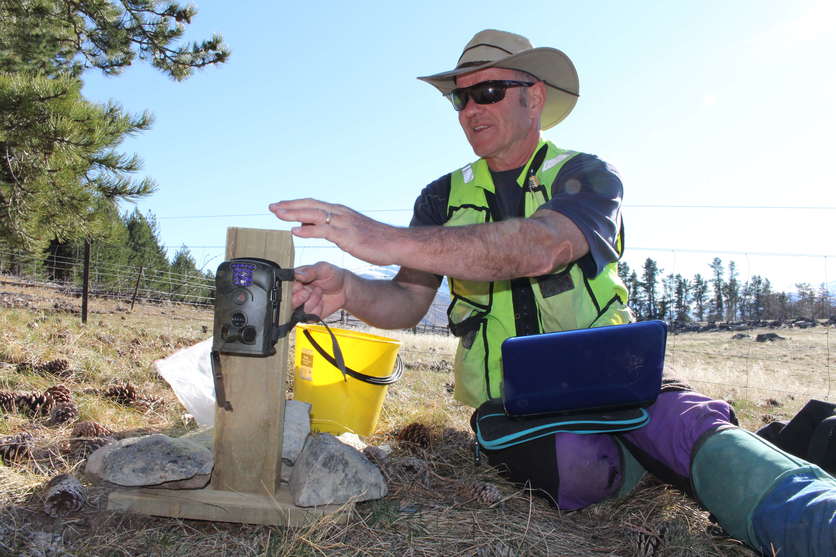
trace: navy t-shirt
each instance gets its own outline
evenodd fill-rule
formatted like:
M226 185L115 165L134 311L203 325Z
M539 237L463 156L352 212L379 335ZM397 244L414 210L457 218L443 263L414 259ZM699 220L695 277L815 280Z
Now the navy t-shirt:
M560 212L571 220L583 234L589 246L589 253L578 262L587 276L595 276L609 263L618 259L615 244L620 225L620 209L623 192L621 180L613 168L593 155L580 153L568 160L559 171L552 186L552 197L543 207ZM451 183L451 175L447 174L427 185L416 200L410 226L443 225L447 219L447 206ZM523 192L516 181L523 167L507 171L491 172L495 187L497 203L501 214L512 217L520 214Z

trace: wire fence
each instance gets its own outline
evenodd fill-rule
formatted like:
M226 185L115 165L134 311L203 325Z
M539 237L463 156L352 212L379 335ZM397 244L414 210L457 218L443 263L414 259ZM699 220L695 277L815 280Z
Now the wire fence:
M192 272L180 273L123 264L93 258L89 268L89 292L92 296L132 301L157 302L167 301L208 306L214 304L214 280ZM37 256L20 252L0 250L0 276L4 282L46 287L73 294L81 294L84 268L83 258L77 255L73 256L59 255Z
M681 335L676 330L668 338L668 365L679 377L703 388L738 389L751 395L757 392L833 400L836 391L831 374L830 333L836 321L831 315L830 319L774 321L768 322L703 324L688 331L698 334ZM174 302L210 308L214 302L214 280L201 275L156 270L109 261L93 255L89 270L91 296L131 302ZM80 292L83 272L83 259L80 254L36 256L0 249L0 283L46 287L77 296ZM451 334L445 322L447 300L443 297L436 300L428 313L434 315L404 332L447 336ZM347 328L363 328L364 324L346 311L327 317L327 323ZM451 371L455 353L436 349L432 354L434 370ZM419 349L404 349L407 361L425 359L429 354ZM761 329L775 331L776 340L761 343L754 338ZM793 378L790 382L780 378Z

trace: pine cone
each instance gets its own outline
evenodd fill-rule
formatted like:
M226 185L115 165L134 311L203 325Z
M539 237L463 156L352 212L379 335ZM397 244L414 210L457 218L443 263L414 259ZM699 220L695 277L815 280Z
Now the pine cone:
M53 405L51 397L31 392L26 392L22 393L18 393L16 397L15 404L18 411L31 416L37 416L45 414L49 412Z
M44 393L44 395L50 397L55 405L60 404L73 403L73 398L69 389L64 384L60 384L48 388Z
M474 500L481 504L488 506L498 503L502 500L502 495L499 489L494 485L490 483L481 481L472 481L462 485L458 493L465 498Z
M137 399L130 403L130 406L138 410L143 413L147 413L150 411L161 402L161 399L156 397L150 396L137 396Z
M30 458L32 453L32 449L34 445L34 440L31 434L27 432L23 432L16 435L0 438L0 459L8 465L21 460Z
M146 398L138 398L129 404L130 406L135 409L142 413L146 413L151 410L152 405L150 401Z
M7 412L12 412L16 411L16 393L5 391L0 391L0 411Z
M128 405L138 399L136 388L131 383L126 383L122 385L113 385L104 391L104 396L120 404Z
M54 407L52 409L50 413L49 424L52 425L57 425L73 421L78 418L79 414L78 406L72 402L58 404Z
M406 426L398 433L397 438L400 443L408 443L425 449L430 446L430 429L425 425L418 422L413 422Z
M39 372L43 372L64 377L68 376L70 374L69 363L66 359L59 358L34 366L34 369Z
M109 429L93 421L83 421L75 424L71 432L70 445L71 451L78 454L85 454L93 451L107 444L112 441L113 432Z
M63 516L80 510L83 506L86 500L86 490L75 477L66 474L62 474L51 479L47 485L45 494L44 509L47 514L53 517Z

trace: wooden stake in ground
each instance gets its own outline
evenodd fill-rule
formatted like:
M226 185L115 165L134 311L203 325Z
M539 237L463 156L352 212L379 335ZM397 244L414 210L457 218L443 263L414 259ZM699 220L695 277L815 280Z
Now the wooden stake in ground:
M296 507L287 489L279 489L288 341L286 336L277 342L275 355L263 358L221 354L221 366L226 397L232 403L232 412L216 407L214 453L214 467L210 488L191 491L169 491L157 489L127 490L110 494L109 509L175 517L264 524L303 525L335 511L335 507L308 509ZM281 268L292 268L294 255L290 232L240 228L229 228L227 234L226 258L253 257L275 261ZM282 285L282 303L280 309L280 323L287 323L291 315L291 282Z

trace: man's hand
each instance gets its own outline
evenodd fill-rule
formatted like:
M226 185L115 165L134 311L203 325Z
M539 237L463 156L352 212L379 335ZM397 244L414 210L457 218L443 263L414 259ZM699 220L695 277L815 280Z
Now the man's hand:
M304 305L304 312L324 318L346 305L346 291L348 271L325 262L319 262L313 265L297 267L294 272L295 276L292 292L292 303L294 308Z
M343 205L331 204L309 198L272 203L269 208L280 220L303 223L291 229L293 235L304 238L324 238L334 243L344 251L364 261L378 265L389 265L395 263L393 250L398 228L371 219Z
M304 306L305 313L316 315L323 319L340 309L344 309L356 317L373 326L390 329L411 327L417 324L430 306L438 286L438 279L432 275L408 269L401 269L395 279L387 280L365 279L346 270L325 262L319 262L313 265L296 267L292 295L293 308Z

